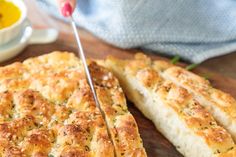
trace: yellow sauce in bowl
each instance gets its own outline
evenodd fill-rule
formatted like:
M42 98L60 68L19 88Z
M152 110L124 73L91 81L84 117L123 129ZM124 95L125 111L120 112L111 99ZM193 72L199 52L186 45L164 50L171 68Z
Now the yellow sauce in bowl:
M2 29L10 26L15 23L19 20L21 16L21 12L19 8L11 2L4 0L0 0L0 29Z

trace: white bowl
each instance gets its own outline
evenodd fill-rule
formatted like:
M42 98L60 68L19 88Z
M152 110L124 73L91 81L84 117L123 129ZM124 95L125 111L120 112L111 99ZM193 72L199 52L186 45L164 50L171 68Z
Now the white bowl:
M0 62L6 61L7 60L15 56L21 52L27 45L34 44L46 44L54 42L57 39L58 35L58 31L54 29L33 29L31 26L31 25L28 20L25 20L24 24L23 22L23 28L19 35L9 42L5 44L0 46Z
M20 10L21 12L21 16L18 20L18 21L8 27L1 29L0 30L0 46L7 43L15 38L19 35L22 30L24 26L24 22L26 18L27 13L27 9L23 1L24 0L5 0L11 2L17 6Z

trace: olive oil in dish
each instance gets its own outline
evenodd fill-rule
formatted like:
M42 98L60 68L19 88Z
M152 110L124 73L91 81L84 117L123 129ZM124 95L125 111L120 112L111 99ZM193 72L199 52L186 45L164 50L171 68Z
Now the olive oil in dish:
M21 16L21 12L19 8L11 2L9 1L4 0L0 0L0 30L8 27L12 25L17 22L20 18Z

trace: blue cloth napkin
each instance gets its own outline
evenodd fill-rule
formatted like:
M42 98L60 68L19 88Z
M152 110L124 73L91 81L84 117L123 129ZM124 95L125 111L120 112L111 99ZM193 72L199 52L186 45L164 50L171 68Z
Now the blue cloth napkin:
M209 58L229 53L236 50L236 0L78 0L78 5L75 11L74 17L78 25L85 28L95 35L109 43L122 48L142 48L146 50L151 50L157 53L161 53L171 55L179 55L184 59L195 63L199 63ZM39 3L45 10L59 18L63 18L56 7L55 0L37 0Z

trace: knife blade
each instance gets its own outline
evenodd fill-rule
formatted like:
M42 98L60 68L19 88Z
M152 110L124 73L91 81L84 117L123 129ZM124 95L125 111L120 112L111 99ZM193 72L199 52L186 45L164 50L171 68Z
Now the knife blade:
M96 105L99 109L101 111L102 111L101 107L99 103L95 89L91 75L87 64L85 55L83 49L80 39L77 29L75 22L72 16L71 19L71 23L73 30L76 40L78 47L78 53L82 62L84 70L86 75L87 81L89 85L93 95L94 100Z
M110 138L113 145L114 146L115 146L113 141L112 138L108 125L104 111L102 109L98 99L97 95L92 78L86 61L86 57L84 52L83 49L78 32L75 21L74 20L72 16L70 18L71 25L73 29L73 30L76 40L78 47L78 53L82 62L86 76L88 84L89 84L93 97L97 108L98 108L101 114L103 119L105 122L106 127L109 138ZM114 155L115 157L117 156L115 152ZM115 147L114 148L115 150Z

